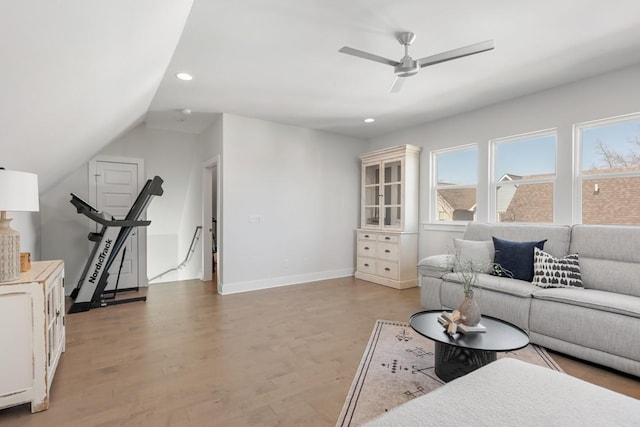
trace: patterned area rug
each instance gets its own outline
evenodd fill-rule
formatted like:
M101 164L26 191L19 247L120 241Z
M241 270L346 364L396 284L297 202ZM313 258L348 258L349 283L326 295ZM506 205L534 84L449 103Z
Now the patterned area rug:
M372 334L364 353L337 423L337 427L357 426L399 405L435 389L444 383L434 373L434 342L416 333L407 323L382 320L377 320ZM498 353L498 358L511 357L560 371L563 371L543 348L535 345L530 345L518 351Z

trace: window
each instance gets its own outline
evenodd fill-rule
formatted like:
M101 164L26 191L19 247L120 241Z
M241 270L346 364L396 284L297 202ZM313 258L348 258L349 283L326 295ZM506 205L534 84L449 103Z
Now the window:
M640 113L627 116L575 125L577 161L576 210L576 222L587 224L640 224Z
M436 209L432 216L436 221L474 221L476 212L476 198L478 151L476 146L472 145L446 150L431 152L433 178L432 176L433 197L437 202L433 204Z
M553 195L556 172L556 131L545 131L530 134L491 141L493 171L491 204L495 221L501 222L553 223Z

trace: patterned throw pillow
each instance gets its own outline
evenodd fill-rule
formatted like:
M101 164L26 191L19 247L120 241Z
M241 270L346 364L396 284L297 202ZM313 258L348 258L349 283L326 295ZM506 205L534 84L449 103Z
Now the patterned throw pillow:
M547 288L583 288L582 284L578 254L570 254L562 258L556 258L549 254L535 247L534 252L534 273L533 284L540 287Z

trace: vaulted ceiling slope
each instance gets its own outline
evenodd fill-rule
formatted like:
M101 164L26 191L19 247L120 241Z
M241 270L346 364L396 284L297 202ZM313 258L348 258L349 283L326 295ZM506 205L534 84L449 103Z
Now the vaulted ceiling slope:
M78 0L52 1L38 0L3 2L0 11L0 115L2 119L0 129L0 166L10 169L34 172L39 175L41 192L81 165L116 137L143 119L173 55L194 0L124 0L94 1Z

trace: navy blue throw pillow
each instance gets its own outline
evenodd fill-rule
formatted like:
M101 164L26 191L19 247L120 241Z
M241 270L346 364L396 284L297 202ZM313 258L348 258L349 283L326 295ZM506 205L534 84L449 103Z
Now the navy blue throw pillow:
M534 274L533 264L534 258L534 246L543 251L544 243L548 240L525 242L520 242L504 240L494 237L492 237L495 249L494 263L500 268L496 270L496 275L532 282Z

